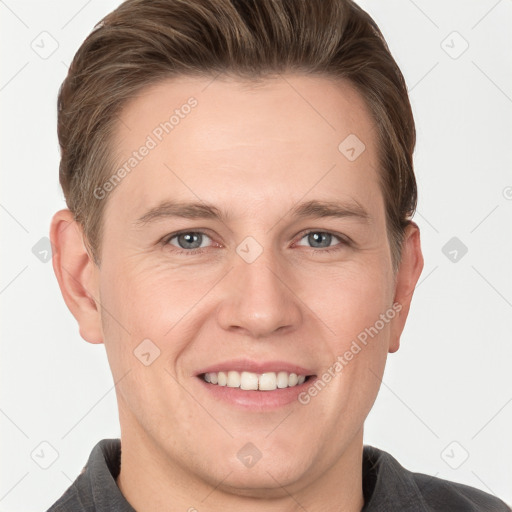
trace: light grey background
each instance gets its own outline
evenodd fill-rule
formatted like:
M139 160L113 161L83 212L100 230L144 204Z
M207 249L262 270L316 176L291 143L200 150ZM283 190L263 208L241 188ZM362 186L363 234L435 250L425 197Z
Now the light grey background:
M416 220L421 229L425 262L399 352L390 355L380 394L366 424L365 442L389 451L407 468L478 487L512 503L512 346L511 341L512 315L512 150L512 78L512 0L451 1L441 0L360 0L360 4L377 20L408 83L418 134L415 162L420 197ZM90 345L79 336L77 324L62 299L50 261L43 263L32 250L44 257L39 241L48 235L52 213L66 206L58 182L59 153L56 132L56 94L74 54L95 23L120 2L111 0L68 1L0 0L2 74L0 78L2 179L0 194L0 219L2 227L0 294L2 320L0 425L1 451L0 511L45 510L65 491L81 470L98 439L120 436L114 388L103 345ZM49 443L59 454L54 462L52 448L42 442ZM456 236L455 246L443 247ZM461 242L469 249L462 257Z

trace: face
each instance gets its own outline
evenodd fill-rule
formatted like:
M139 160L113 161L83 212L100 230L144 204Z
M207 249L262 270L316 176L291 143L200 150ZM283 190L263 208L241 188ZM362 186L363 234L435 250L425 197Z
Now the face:
M127 163L116 184L106 186L105 206L100 268L93 267L93 282L99 298L98 323L117 387L122 436L139 442L162 467L179 468L213 485L251 493L287 486L292 490L311 483L362 441L362 425L377 395L388 351L396 350L411 295L399 297L400 276L393 273L382 192L379 185L375 126L361 97L348 83L290 74L285 79L269 79L255 87L221 78L183 78L154 85L125 106L115 136L116 170ZM82 335L92 341L84 327Z

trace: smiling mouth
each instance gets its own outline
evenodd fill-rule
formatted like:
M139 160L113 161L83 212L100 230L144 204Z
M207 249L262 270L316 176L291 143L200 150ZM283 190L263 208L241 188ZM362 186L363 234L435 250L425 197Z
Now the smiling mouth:
M273 390L299 386L315 375L300 375L284 371L274 372L256 373L245 371L240 372L236 371L220 371L218 372L209 372L200 374L199 377L206 382L213 385L235 388L239 388L243 390L266 391L273 391Z

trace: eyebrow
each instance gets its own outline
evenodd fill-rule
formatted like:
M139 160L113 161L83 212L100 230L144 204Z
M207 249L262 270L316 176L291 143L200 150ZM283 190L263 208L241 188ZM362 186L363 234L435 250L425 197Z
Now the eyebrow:
M136 227L145 226L156 221L169 218L206 219L220 220L225 223L230 217L228 213L223 211L211 204L200 202L164 201L146 212L133 223ZM311 200L294 206L285 216L290 215L297 218L323 218L327 217L340 218L353 218L365 223L369 223L370 216L366 210L356 201L352 200L344 202L331 201Z

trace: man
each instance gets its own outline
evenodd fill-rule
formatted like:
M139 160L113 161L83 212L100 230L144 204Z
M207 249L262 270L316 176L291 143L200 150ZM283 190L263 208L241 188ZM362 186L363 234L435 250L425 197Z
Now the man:
M122 440L102 440L95 446L81 475L50 510L189 511L425 511L430 510L509 511L503 501L471 487L407 471L390 454L363 444L363 424L377 396L388 353L397 351L415 287L423 267L419 230L411 219L417 202L412 160L415 141L414 122L403 78L373 20L355 4L340 0L304 1L295 0L128 0L103 20L78 50L59 95L60 178L69 208L56 213L52 221L53 264L63 296L86 342L104 343L116 386Z

